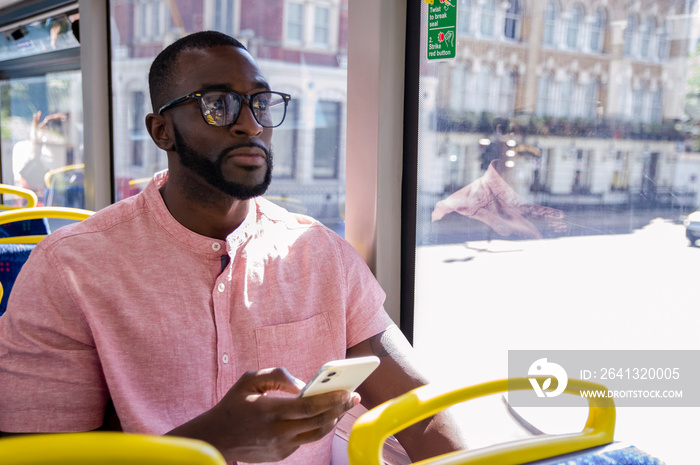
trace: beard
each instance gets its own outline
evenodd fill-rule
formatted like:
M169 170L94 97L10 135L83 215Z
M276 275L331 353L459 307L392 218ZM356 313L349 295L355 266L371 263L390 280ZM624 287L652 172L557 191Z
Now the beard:
M181 164L200 177L207 183L229 196L241 200L245 200L263 195L271 183L273 160L272 150L265 148L262 144L251 142L228 147L221 151L216 160L212 162L185 143L178 129L174 126L175 148ZM255 147L263 150L266 156L266 172L263 181L256 185L249 185L224 179L222 171L222 165L229 152L241 147ZM260 168L251 168L252 171Z

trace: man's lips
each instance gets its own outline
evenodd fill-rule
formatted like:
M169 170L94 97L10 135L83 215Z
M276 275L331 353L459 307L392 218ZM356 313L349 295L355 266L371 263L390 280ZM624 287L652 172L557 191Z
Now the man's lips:
M267 158L265 152L261 149L253 147L246 147L233 150L227 155L227 159L237 164L248 166L261 166L265 165Z

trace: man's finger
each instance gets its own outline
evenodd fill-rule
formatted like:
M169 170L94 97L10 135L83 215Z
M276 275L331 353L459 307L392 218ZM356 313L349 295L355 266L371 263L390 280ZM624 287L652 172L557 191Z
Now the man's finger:
M243 387L249 391L262 394L269 391L281 391L296 394L300 393L299 381L294 377L284 368L270 368L253 372L249 372L240 377L243 383Z
M340 391L335 391L308 397L290 399L286 409L281 417L286 420L306 419L315 417L326 414L332 417L336 418L359 403L360 399L359 394L354 392Z

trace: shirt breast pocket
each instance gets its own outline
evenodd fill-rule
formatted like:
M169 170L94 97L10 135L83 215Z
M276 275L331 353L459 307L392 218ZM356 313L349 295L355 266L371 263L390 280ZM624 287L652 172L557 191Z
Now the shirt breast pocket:
M324 363L337 359L345 358L345 340L333 336L330 319L328 313L322 313L300 321L268 326L256 329L256 340L259 369L278 367L286 368L293 376L307 382Z

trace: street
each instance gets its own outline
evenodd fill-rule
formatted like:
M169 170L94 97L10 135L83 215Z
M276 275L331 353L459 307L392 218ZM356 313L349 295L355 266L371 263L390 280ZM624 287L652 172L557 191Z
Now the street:
M698 288L700 273L700 247L690 247L681 224L675 220L658 217L621 234L585 235L526 241L478 240L445 245L421 246L416 251L415 332L414 341L419 357L435 380L467 385L508 377L508 350L539 349L672 350L700 350ZM631 443L671 465L697 463L698 407L668 408L618 408L616 440ZM475 445L484 445L520 437L522 433L506 415L502 403L498 400L460 417L468 426ZM556 431L576 431L585 423L586 412L573 412L525 410L526 417L536 425L553 427ZM493 431L486 427L492 421Z

